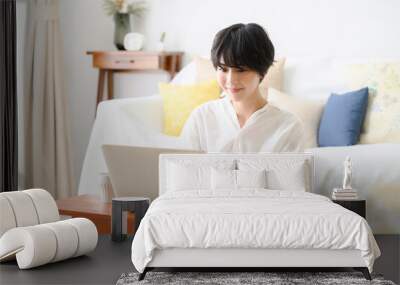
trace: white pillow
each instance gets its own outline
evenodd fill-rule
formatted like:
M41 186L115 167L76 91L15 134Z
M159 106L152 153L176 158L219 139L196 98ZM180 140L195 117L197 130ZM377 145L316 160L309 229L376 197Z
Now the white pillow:
M317 137L320 119L325 105L325 100L309 100L297 97L290 96L286 94L272 88L268 88L268 102L272 105L282 110L290 113L294 115L302 122L304 130L304 140L305 148L312 148L318 146L317 141Z
M212 167L211 172L212 189L216 190L219 189L228 189L232 190L236 189L236 174L235 170L229 169L219 169Z
M196 79L197 70L195 61L191 61L191 62L181 69L170 82L171 84L180 85L190 84L194 84L197 82Z
M170 162L167 167L167 191L181 191L197 189L210 189L211 186L210 169L212 167L204 166L188 165Z
M287 159L283 160L275 159L239 159L237 162L239 170L254 171L259 171L266 170L267 189L276 190L308 191L311 191L311 185L312 181L309 181L310 171L308 162L301 160Z
M238 189L243 188L267 188L267 177L266 175L267 173L265 169L261 170L236 170L237 182L237 187Z
M303 163L294 164L292 167L276 169L269 169L267 172L268 189L277 190L305 191L306 191L306 184L307 186L306 177L305 166L304 161Z
M220 169L212 168L211 173L212 189L214 190L223 189L238 190L242 188L267 188L267 183L266 170L240 170L224 169Z

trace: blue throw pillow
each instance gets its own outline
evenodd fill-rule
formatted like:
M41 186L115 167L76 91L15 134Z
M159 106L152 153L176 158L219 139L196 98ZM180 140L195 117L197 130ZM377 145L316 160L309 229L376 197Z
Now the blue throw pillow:
M332 94L329 98L324 109L322 117L320 122L318 136L318 143L320 147L335 146L345 146L357 144L360 134L361 128L365 115L368 102L368 89L366 86L365 88L340 95L336 94Z

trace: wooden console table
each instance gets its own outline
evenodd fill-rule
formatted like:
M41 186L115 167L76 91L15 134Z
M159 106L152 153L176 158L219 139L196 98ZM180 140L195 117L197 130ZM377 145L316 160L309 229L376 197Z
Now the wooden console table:
M69 216L73 218L80 217L86 218L90 220L95 224L99 234L111 234L112 208L112 204L103 202L95 196L87 195L82 195L56 200L60 215ZM135 232L135 217L134 213L128 213L127 220L127 232L131 234Z
M108 95L107 99L114 99L113 90L113 74L116 72L125 72L151 70L164 70L168 72L172 78L180 69L182 60L183 52L157 52L135 51L88 51L87 54L92 55L93 61L93 67L99 68L99 72L97 96L96 107L103 99L103 93L106 74L107 76Z

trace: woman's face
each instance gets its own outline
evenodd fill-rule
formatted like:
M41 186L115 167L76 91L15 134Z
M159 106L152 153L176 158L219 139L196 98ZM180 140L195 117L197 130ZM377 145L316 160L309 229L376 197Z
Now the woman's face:
M258 94L258 87L260 83L261 76L255 71L244 68L229 67L225 65L222 61L220 65L217 69L217 79L218 83L223 90L228 93L233 101L240 101L248 99Z

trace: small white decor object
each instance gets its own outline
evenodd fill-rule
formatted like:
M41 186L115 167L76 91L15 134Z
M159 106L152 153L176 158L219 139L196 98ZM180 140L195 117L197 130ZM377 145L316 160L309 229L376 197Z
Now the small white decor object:
M108 173L102 172L101 174L100 172L101 178L101 201L104 202L108 203L111 202L114 195L113 189L110 178Z
M343 185L343 189L346 190L351 190L352 188L351 184L352 180L352 164L350 156L347 156L344 162L344 172Z
M126 50L131 51L138 51L142 49L143 48L144 40L144 35L139 33L129 33L125 35L124 42L124 46Z
M344 175L343 179L342 188L334 188L332 194L332 199L339 200L353 200L358 199L358 194L356 189L353 189L351 185L352 181L352 162L350 156L347 156L343 164L344 166Z
M157 51L161 51L159 52L165 51L165 38L166 34L167 33L163 32L160 37L159 41L157 43L157 48L156 46Z
M357 190L355 189L350 189L334 188L332 194L332 199L337 200L355 200L359 199Z

